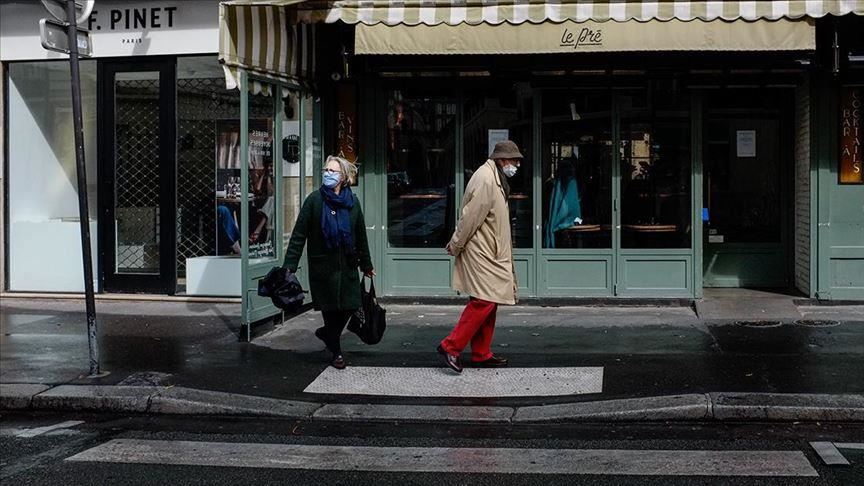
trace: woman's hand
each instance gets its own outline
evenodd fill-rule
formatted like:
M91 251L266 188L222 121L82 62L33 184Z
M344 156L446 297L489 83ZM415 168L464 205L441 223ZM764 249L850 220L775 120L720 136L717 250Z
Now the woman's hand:
M367 278L372 278L376 276L376 273L374 269L367 270L369 271L364 272L364 276L369 277Z

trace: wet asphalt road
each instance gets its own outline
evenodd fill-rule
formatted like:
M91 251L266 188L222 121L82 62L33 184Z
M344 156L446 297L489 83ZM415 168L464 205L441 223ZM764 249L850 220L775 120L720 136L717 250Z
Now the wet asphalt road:
M743 485L847 485L864 484L864 451L842 451L852 466L824 466L809 446L809 441L860 442L864 436L864 424L758 424L686 425L652 424L617 426L592 425L445 427L303 423L268 420L217 419L182 417L168 418L77 415L39 415L7 414L0 421L0 482L11 485L48 484L238 484L357 485L534 485L567 484L611 485L628 484L673 485L710 484ZM67 462L66 458L116 438L178 441L321 445L411 447L575 449L801 451L820 476L802 478L702 477L590 475L412 473L378 471L370 472L220 467L124 464L93 462ZM31 438L15 437L23 431L68 420L85 421L75 428L58 430Z
M534 399L438 399L386 398L389 403L491 404L515 405L706 392L862 393L864 385L864 312L853 310L851 319L841 320L828 327L811 327L790 323L764 328L750 328L723 322L701 322L689 309L667 308L602 309L515 307L501 310L493 348L518 367L604 366L604 392L600 394ZM327 357L312 334L321 317L311 312L287 322L280 331L251 344L238 342L237 305L158 303L139 304L106 302L99 304L103 368L111 374L98 380L86 379L87 352L83 316L77 302L6 300L0 311L0 382L9 383L147 384L145 377L158 373L156 383L281 398L367 403L378 398L343 396L315 396L302 391L326 367ZM449 330L462 308L455 306L389 306L386 340L374 347L362 345L356 337L346 333L342 343L350 366L439 366L434 346ZM831 307L818 312L831 317Z

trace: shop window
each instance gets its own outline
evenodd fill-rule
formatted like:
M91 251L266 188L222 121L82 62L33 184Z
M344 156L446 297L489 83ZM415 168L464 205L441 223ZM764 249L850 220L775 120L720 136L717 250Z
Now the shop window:
M388 240L391 247L404 248L443 248L451 236L454 226L455 141L456 103L451 100L435 97L429 97L401 91L392 91L388 93L387 114L387 206Z
M788 134L782 133L783 112L780 107L792 105L791 92L783 89L729 89L709 92L705 97L704 164L705 203L708 219L706 223L709 243L780 243L782 238L782 188L787 185L789 171L784 171L784 146L780 139Z
M612 122L612 98L608 91L568 91L544 91L542 106L542 128L543 248L612 248L612 163L613 151Z
M235 157L239 155L239 131L240 97L239 91L225 89L224 74L215 56L200 57L182 57L177 59L177 240L178 278L186 277L186 259L205 256L234 254L233 243L226 235L220 240L224 228L219 226L218 209L220 205L230 210L232 219L239 214L239 203L227 199L226 185L235 184L235 178L239 179L239 172L229 180L224 175L218 165L226 166L226 157L233 151Z
M8 252L9 289L16 291L83 292L83 276L81 255L80 250L80 231L69 66L67 61L38 61L8 63L8 202L9 230ZM93 255L97 255L96 154L96 61L82 60L80 66L84 137Z
M271 85L263 85L261 90L254 89L249 95L248 115L249 119L248 155L249 159L249 221L249 260L264 260L276 258L274 231L277 227L275 219L275 177L273 145L273 129L275 114L275 106L273 94L275 90Z
M690 122L687 97L668 85L657 82L650 94L647 90L621 94L618 99L621 112L620 120L621 202L621 248L691 248L691 151Z
M284 216L283 239L283 247L287 247L288 242L302 204L301 191L301 184L304 189L303 194L309 194L313 190L313 170L314 160L313 129L314 101L312 97L298 95L295 91L283 99L282 126L282 203ZM301 161L305 162L305 169L302 174ZM301 113L305 114L301 121ZM304 126L301 132L301 122Z
M495 143L508 138L516 143L525 157L516 175L507 181L510 187L509 204L514 248L532 248L533 173L532 148L532 92L528 83L518 83L502 89L494 85L466 95L464 110L464 182L466 186L475 169L485 163Z

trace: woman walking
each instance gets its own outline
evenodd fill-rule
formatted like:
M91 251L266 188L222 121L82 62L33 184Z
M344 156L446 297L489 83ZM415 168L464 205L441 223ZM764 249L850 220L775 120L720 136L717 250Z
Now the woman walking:
M369 251L363 214L359 202L349 187L357 174L356 166L344 158L328 156L323 172L323 183L319 190L310 194L304 202L291 236L283 266L292 272L296 272L305 244L308 252L309 280L314 309L322 312L324 326L315 331L315 336L322 340L332 355L331 365L338 369L344 369L346 365L340 346L341 335L352 313L361 307L359 269L367 276L371 277L375 275Z

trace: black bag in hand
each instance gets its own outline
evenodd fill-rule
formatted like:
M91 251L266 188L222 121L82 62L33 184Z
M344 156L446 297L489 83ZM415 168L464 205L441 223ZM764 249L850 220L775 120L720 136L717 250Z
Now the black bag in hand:
M378 304L374 286L374 280L370 279L370 286L368 291L366 291L365 281L366 277L364 276L360 286L361 296L361 308L354 312L351 317L347 326L348 330L357 334L364 343L372 345L381 341L386 328L386 310Z
M305 292L295 274L282 267L273 267L263 279L259 280L257 292L259 296L271 298L272 303L279 309L289 312L298 312L302 307L305 296Z

